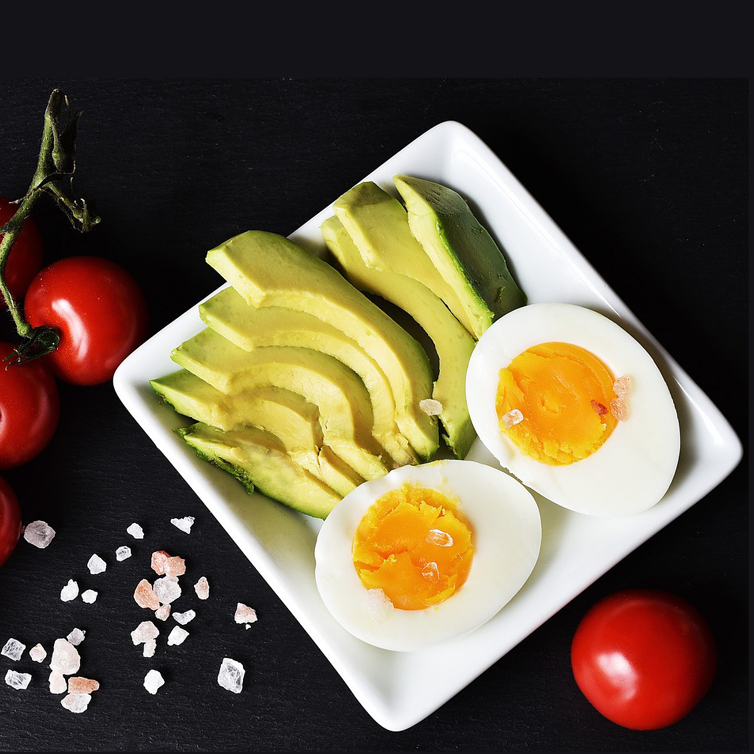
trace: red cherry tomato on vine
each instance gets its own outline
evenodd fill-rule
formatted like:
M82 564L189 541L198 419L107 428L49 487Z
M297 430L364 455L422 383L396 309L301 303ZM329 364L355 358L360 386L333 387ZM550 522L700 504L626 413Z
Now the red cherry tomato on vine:
M9 469L22 465L37 456L47 445L52 438L58 425L60 404L57 384L53 376L40 360L7 367L3 360L14 348L13 344L0 342L0 469Z
M43 245L41 235L33 219L29 217L25 222L21 231L14 243L8 258L5 270L5 276L6 282L14 298L21 299L35 276L43 266ZM17 205L10 203L5 197L0 197L0 226L4 225L16 213ZM0 311L6 307L6 301L0 292Z
M699 612L685 600L663 591L635 589L618 592L599 601L584 616L574 636L571 649L572 669L577 685L592 705L608 719L624 727L639 730L653 730L673 724L688 714L702 699L711 685L717 666L716 647L709 626Z
M124 358L143 341L147 333L148 315L144 296L135 279L124 269L112 261L92 256L74 256L57 261L44 268L31 283L23 306L26 318L32 326L50 325L58 329L61 335L59 347L44 358L56 376L69 383L77 385L94 385L108 381Z
M20 537L22 525L20 507L16 496L9 484L0 476L0 565L4 564L14 550Z

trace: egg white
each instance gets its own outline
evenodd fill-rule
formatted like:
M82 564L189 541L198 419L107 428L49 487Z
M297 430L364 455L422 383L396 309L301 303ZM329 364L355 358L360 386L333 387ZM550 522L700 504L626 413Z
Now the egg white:
M472 461L444 460L422 465L401 467L378 479L363 483L341 501L322 524L315 547L315 579L321 598L331 614L349 632L366 643L388 650L409 651L422 649L470 632L490 619L521 589L535 566L541 546L541 521L538 507L531 494L512 477L490 466ZM371 505L383 495L408 483L430 488L457 500L461 512L472 528L474 551L471 567L466 581L451 597L438 605L421 610L391 609L386 615L375 618L369 609L368 592L359 579L352 557L352 544L357 527Z
M560 303L540 303L521 307L499 319L485 332L477 344L469 363L466 386L470 417L480 439L501 465L523 483L553 502L576 512L596 516L630 515L647 510L663 498L675 475L680 453L680 430L675 406L664 378L651 356L630 334L605 316L584 307ZM563 342L580 346L602 360L616 378L626 375L631 377L631 389L626 399L630 414L627 421L619 422L606 442L587 458L565 466L554 466L537 461L523 453L500 431L496 409L496 398L500 369L508 366L516 356L531 347L545 342Z

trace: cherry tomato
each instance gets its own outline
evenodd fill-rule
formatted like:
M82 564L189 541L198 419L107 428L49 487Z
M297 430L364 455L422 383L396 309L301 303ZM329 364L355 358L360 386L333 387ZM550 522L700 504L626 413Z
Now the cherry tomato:
M58 389L55 379L40 360L7 367L3 359L15 348L11 343L0 342L0 469L9 469L22 465L37 456L47 445L52 438L58 425L60 404Z
M5 270L5 276L6 282L14 298L21 299L35 276L43 266L43 245L41 235L31 216L25 222L21 231L16 239L9 255ZM17 207L4 197L0 197L0 226L4 225L15 214ZM4 309L7 305L3 296L0 292L0 309Z
M706 621L694 607L679 597L663 591L635 589L618 592L599 601L587 612L575 632L571 649L572 669L577 685L592 705L608 719L624 727L639 730L652 730L673 724L688 714L702 699L711 685L717 667L717 655L713 636Z
M56 376L68 383L79 385L96 385L110 380L119 364L146 336L148 319L147 306L142 292L134 278L125 270L114 262L94 256L74 256L57 261L44 268L31 283L24 304L25 315L31 326L51 325L61 332L59 348L44 358Z
M16 547L21 533L21 513L19 504L16 496L9 484L0 476L0 565L4 564Z

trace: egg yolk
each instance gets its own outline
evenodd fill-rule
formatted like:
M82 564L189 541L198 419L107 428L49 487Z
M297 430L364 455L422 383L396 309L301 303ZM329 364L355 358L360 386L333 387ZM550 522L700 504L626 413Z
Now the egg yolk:
M443 602L462 586L468 576L474 550L470 525L463 517L457 505L443 494L433 489L407 484L380 497L369 509L362 519L354 536L352 553L355 567L362 583L367 589L381 589L396 609L420 610Z
M500 429L523 453L540 462L552 465L567 465L588 457L602 446L616 426L616 420L609 409L610 403L616 396L613 390L615 379L609 368L597 357L581 347L565 343L544 343L530 348L518 355L507 367L500 370L496 400L496 408Z

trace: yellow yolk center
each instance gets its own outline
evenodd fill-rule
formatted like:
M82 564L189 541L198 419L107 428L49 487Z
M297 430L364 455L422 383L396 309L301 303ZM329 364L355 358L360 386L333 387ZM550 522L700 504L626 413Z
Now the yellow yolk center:
M578 346L565 343L544 343L528 349L517 356L508 367L500 370L496 402L497 414L501 431L524 453L538 461L553 465L567 465L586 458L600 448L614 429L616 421L610 410L610 402L616 397L613 388L615 378L607 366L590 352Z
M369 509L358 526L353 542L353 560L361 582L368 589L381 589L396 609L419 610L443 602L462 586L468 576L473 554L472 531L457 507L449 498L435 490L407 484L382 496Z

